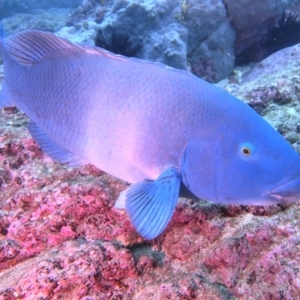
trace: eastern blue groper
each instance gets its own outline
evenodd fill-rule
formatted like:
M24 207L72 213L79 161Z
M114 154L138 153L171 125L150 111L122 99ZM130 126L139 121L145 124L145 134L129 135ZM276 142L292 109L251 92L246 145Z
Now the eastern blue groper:
M198 78L186 71L176 70L161 64L147 62L139 59L120 56L102 49L75 44L49 33L34 31L27 31L1 39L5 78L0 95L0 107L18 106L30 119L29 129L34 139L49 156L58 161L72 165L90 163L110 174L133 184L120 195L115 207L126 209L135 228L144 238L153 239L163 232L170 220L181 192L191 197L219 203L232 204L264 205L297 201L300 195L300 160L298 155L279 133L252 109L241 101L223 90Z

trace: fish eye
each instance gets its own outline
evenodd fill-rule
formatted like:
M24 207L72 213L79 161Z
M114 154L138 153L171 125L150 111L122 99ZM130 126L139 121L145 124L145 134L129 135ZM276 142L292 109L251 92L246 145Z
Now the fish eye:
M251 149L246 147L243 147L242 149L242 153L247 156L251 155Z
M243 157L247 157L252 156L254 152L254 148L252 144L248 143L243 143L242 145L241 143L240 149L240 153L241 153Z

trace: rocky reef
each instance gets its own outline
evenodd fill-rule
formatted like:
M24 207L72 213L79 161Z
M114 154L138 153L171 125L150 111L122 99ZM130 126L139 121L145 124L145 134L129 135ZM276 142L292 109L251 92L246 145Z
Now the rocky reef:
M1 25L5 28L5 33L8 35L14 34L21 31L30 29L37 30L41 30L45 31L56 32L64 27L69 14L69 10L60 8L53 8L46 10L42 10L35 13L18 13L13 16L5 18L1 21Z
M110 299L268 299L298 299L300 290L300 209L299 202L265 207L223 205L180 198L174 217L163 234L152 241L143 240L135 231L126 214L113 208L116 198L128 185L89 165L73 169L53 161L43 153L31 137L26 127L29 120L23 113L15 108L7 108L0 112L0 300L35 299L79 299L83 300ZM221 58L228 51L233 54L238 40L242 40L243 35L232 24L239 21L228 17L228 10L238 13L236 9L225 7L221 1L178 1L160 1L139 1L85 1L68 16L63 15L67 25L56 34L92 45L100 28L106 43L110 43L114 28L122 35L124 30L130 30L131 43L140 45L135 55L185 68L189 65L194 71L198 62L202 61L201 51L217 61L216 66L221 65L229 57ZM230 71L218 73L220 68L206 67L212 71L207 77L214 80L229 76L217 84L250 105L266 118L292 145L300 154L300 108L299 104L300 44L276 53L262 61L245 67L234 67L234 53L227 66ZM266 1L272 8L269 13L275 21L281 15L289 1ZM2 23L8 32L14 23L13 19L7 19ZM203 12L212 2L218 7L218 11ZM226 42L228 33L230 48L221 48L221 44ZM3 69L0 65L0 85L3 79ZM267 22L254 26L272 26ZM143 20L150 20L149 29ZM202 12L201 18L195 19Z
M300 26L299 19L300 7L296 0L256 1L245 0L241 1L204 0L163 0L140 1L130 0L105 1L85 0L74 9L76 1L51 2L51 8L56 7L56 13L52 14L49 10L50 1L43 1L34 7L32 1L14 2L9 3L10 7L6 8L7 3L0 0L0 11L14 13L10 18L4 14L7 18L2 23L8 33L14 33L18 30L31 29L40 29L55 32L61 29L57 34L71 40L92 45L100 34L105 43L100 44L112 49L116 41L114 37L116 33L119 37L127 35L133 45L140 45L134 56L153 61L158 61L173 67L189 70L199 77L211 82L217 82L229 76L237 65L261 60L273 52L300 42L299 30ZM68 10L67 16L62 7ZM287 36L294 37L287 40ZM28 8L23 9L17 5Z
M241 64L261 60L274 51L272 41L280 36L295 35L298 30L298 19L294 17L293 22L286 23L286 19L290 14L298 16L298 7L293 0L248 1L250 0L236 1L207 0L203 1L160 0L142 1L104 1L100 3L96 1L86 0L71 13L68 19L67 24L78 29L82 27L86 29L100 30L108 44L112 41L113 32L125 33L131 36L131 41L135 44L142 44L141 50L135 55L149 60L162 62L176 68L189 69L196 75L211 82L217 82L230 75L237 63ZM282 48L288 46L283 42L279 42ZM92 33L89 38L94 38L96 34ZM294 43L300 42L299 36Z
M31 13L37 11L37 10L55 8L66 8L73 9L78 5L78 1L76 0L50 0L52 1L45 0L41 0L37 1L33 0L0 0L0 19L7 17L12 16L19 13Z

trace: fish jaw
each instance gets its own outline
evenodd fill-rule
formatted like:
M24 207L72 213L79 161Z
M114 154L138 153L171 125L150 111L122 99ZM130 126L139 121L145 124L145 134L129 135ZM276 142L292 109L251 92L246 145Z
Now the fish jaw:
M292 179L273 189L268 191L263 194L264 197L270 198L274 201L275 201L279 203L289 203L298 201L300 198L300 174L299 176Z

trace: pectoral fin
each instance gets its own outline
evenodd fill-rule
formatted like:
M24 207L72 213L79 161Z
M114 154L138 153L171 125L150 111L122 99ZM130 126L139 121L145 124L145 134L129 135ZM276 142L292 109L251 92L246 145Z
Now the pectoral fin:
M161 234L169 222L174 212L178 200L181 181L181 176L175 167L169 167L154 181L145 181L131 185L128 189L121 193L115 205L116 208L125 208L134 226L140 235L147 239L152 239Z

